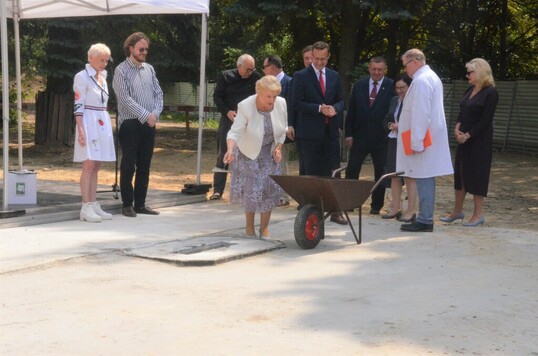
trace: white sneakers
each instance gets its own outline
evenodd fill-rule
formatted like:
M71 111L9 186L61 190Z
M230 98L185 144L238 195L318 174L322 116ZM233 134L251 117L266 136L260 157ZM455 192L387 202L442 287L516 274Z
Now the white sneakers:
M100 206L99 202L95 201L95 202L89 204L93 204L93 209L97 215L101 217L102 220L111 220L113 215L102 210L101 206Z
M112 214L104 212L101 208L99 203L96 201L94 202L82 203L80 214L80 220L84 221L93 222L100 222L103 220L112 220Z

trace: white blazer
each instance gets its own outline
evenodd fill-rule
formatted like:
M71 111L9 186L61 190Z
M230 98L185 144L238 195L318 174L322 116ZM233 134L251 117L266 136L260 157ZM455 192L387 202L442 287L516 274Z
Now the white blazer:
M444 112L443 99L443 86L441 80L426 64L413 75L413 80L405 96L398 126L396 170L405 172L404 176L415 178L427 178L453 174L453 169L448 140L447 126ZM411 130L411 147L415 153L405 156L401 135L405 130ZM433 145L424 149L423 139L429 128Z
M235 141L239 149L244 155L253 160L260 154L264 133L264 128L263 115L260 114L256 106L256 99L257 95L252 95L239 103L237 113L231 128L227 135L227 139L231 139ZM270 114L274 137L273 150L277 143L283 144L285 140L287 129L287 112L286 101L281 97L277 97L275 102L273 111Z

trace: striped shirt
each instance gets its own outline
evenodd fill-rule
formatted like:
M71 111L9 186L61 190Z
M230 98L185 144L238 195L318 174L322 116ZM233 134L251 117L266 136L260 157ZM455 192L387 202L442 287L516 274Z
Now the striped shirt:
M131 119L138 119L142 124L146 123L148 117L152 112L158 119L163 109L163 93L160 86L153 67L149 63L144 63L139 67L134 64L128 57L126 60L119 64L115 70L113 82L113 87L117 98L118 106L118 122L120 126L123 121Z

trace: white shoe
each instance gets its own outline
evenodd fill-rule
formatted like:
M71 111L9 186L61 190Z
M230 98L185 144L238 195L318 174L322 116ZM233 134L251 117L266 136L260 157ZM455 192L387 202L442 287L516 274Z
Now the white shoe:
M113 215L102 210L101 206L100 206L99 202L96 201L94 202L89 203L92 204L94 212L104 220L111 220Z
M91 202L87 203L83 203L82 206L80 213L80 220L84 221L93 222L101 222L102 218L94 211L93 206Z

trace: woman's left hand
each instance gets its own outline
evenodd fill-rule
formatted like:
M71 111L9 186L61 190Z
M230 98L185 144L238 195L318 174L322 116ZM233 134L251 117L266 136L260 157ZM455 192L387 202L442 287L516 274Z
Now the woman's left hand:
M471 137L466 133L461 133L456 135L456 140L458 144L463 144Z
M280 162L282 158L281 154L281 150L280 147L276 147L273 152L273 159L276 163L280 163Z

